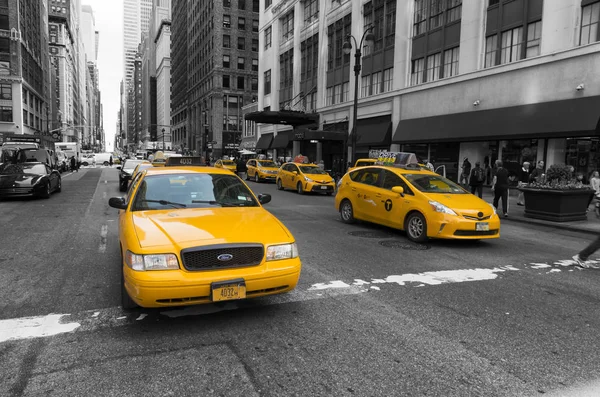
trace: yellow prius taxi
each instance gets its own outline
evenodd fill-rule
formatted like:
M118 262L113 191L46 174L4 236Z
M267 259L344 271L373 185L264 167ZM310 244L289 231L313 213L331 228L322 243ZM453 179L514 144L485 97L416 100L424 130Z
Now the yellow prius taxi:
M412 153L387 153L382 153L377 165L364 167L346 173L338 183L338 188L335 199L335 208L339 211L342 222L352 223L356 220L362 220L404 230L411 241L424 242L429 238L452 239L494 239L500 237L500 220L493 206L462 188L453 182L417 164L416 156Z
M237 169L237 166L235 162L231 160L224 160L220 159L215 162L214 167L219 168L226 169L234 173L236 173Z
M278 190L283 190L287 188L296 190L300 195L309 192L324 193L331 196L335 190L335 183L333 179L330 175L315 164L307 164L290 162L282 165L277 174L276 182Z
M199 157L176 157L167 159L165 167L141 170L133 180L125 196L109 198L109 206L119 209L119 238L122 262L122 305L124 309L191 305L257 297L288 292L296 287L301 271L301 263L294 237L282 223L262 206L271 200L271 196L266 194L255 196L241 179L227 170L203 166Z
M257 182L268 180L271 181L275 181L276 179L279 167L271 160L250 159L247 163L247 174L246 179L249 180L251 179Z

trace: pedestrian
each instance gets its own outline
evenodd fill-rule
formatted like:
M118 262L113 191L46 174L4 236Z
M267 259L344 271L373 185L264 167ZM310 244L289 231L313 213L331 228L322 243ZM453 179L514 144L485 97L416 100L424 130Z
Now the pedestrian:
M477 192L478 198L482 198L483 185L485 178L485 174L483 169L481 168L480 161L476 161L475 166L472 170L469 177L469 185L471 188L471 193L474 194Z
M545 165L543 160L539 160L537 163L537 167L531 173L529 177L529 183L533 182L542 183L545 176L544 165Z
M70 161L70 168L72 172L77 171L75 156L71 156Z
M519 173L518 183L518 187L522 187L529 183L529 178L530 174L529 171L530 163L526 161L524 161L522 167L522 168ZM522 206L524 205L524 193L520 190L519 193L517 201L517 205Z
M325 166L324 167L324 162L323 160L319 160L318 164L318 168L321 168L319 169L324 170Z
M468 159L468 157L463 158L463 163L461 169L461 177L460 182L463 186L467 186L469 181L468 180L468 179L470 175L472 166Z
M109 166L112 167L113 165L113 159L111 155L109 158Z
M496 166L496 174L493 179L491 188L494 193L493 205L498 211L499 200L502 199L502 208L504 217L508 217L508 211L509 179L508 170L505 169L501 160L496 160L495 164Z
M430 159L426 159L428 160L425 160L425 164L428 169L432 172L436 172L435 171L434 165L430 162Z
M247 168L246 163L243 159L240 158L237 162L236 167L236 171L238 176L243 179L246 179Z

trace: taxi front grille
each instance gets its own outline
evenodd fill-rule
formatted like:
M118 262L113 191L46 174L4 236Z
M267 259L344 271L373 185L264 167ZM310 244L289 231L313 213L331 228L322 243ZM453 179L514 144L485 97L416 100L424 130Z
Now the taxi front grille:
M491 218L491 216L484 216L480 217L465 215L463 215L464 218L470 220L481 221L486 220Z
M260 244L224 244L222 245L214 245L202 247L196 247L185 249L181 251L181 256L184 268L191 271L214 270L242 267L246 267L259 265L262 261L264 256L264 247Z

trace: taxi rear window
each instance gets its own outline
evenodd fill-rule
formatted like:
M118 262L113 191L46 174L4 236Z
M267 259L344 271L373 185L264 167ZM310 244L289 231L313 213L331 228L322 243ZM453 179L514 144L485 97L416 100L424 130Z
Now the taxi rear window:
M201 173L187 173L183 174L156 175L146 176L141 182L132 205L132 211L153 210L158 210L174 208L234 207L255 207L259 205L249 190L236 176L232 175Z

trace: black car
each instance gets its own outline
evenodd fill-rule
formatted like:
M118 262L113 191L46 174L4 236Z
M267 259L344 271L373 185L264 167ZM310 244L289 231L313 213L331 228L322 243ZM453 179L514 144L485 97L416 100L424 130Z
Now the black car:
M38 197L49 198L52 192L61 192L61 177L59 171L51 169L49 165L39 162L26 162L15 164L4 163L0 167L0 198L13 197L36 196Z
M119 191L126 191L133 172L137 165L143 162L147 162L147 160L127 159L122 166L117 167L118 170L120 170L119 175Z

